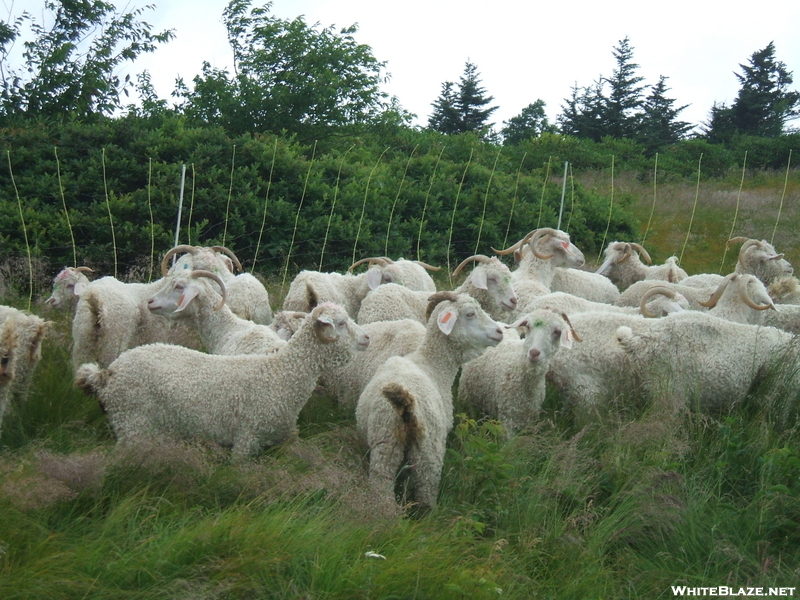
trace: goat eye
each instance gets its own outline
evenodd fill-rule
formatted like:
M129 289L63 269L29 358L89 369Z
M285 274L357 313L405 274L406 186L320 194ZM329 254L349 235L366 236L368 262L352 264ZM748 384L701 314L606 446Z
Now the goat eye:
M68 283L66 287L69 289L73 289L74 288L74 284L70 283L69 285Z
M561 329L559 328L555 328L552 333L552 336L555 337L560 337L562 333Z

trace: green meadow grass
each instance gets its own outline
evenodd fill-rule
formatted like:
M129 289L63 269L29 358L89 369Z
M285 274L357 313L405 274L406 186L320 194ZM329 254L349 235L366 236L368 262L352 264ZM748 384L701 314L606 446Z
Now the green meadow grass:
M187 443L119 450L96 402L71 385L69 318L42 313L54 320L28 401L6 416L0 441L0 599L252 599L673 598L671 586L791 587L800 585L800 429L780 408L796 404L798 390L784 389L776 399L766 384L753 390L747 402L724 414L710 415L692 411L668 416L632 392L616 400L601 421L578 425L550 389L539 424L505 442L496 423L460 413L449 441L438 506L423 518L377 501L366 483L366 451L357 438L353 416L323 394L316 394L302 411L296 438L249 461L232 462L227 450L209 444ZM695 218L698 236L717 231L707 248L685 263L716 271L730 224L730 203L717 210L707 206ZM689 220L685 209L659 207L649 238L662 259L680 250L680 227ZM645 184L621 177L638 215L650 213ZM755 229L736 233L769 238L774 223L755 209L741 218ZM792 208L785 211L787 227L775 244L791 258L796 247L788 224L800 222ZM694 189L664 189L691 206Z

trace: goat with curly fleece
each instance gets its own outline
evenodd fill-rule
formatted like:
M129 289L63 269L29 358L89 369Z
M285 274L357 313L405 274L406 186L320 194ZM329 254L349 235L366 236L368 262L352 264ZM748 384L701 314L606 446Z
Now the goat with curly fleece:
M12 307L0 305L0 431L3 417L10 401L18 405L26 400L34 371L41 358L41 345L47 330L51 323L31 314Z
M498 345L503 337L503 329L482 310L476 300L465 294L458 295L451 292L439 292L431 296L425 339L417 349L408 355L391 357L380 367L362 392L356 410L357 428L370 450L369 478L374 490L384 499L393 500L395 478L404 463L409 463L416 501L422 509L436 504L447 435L453 425L453 408L452 387L460 366L481 354L486 347Z
M78 300L81 295L90 282L86 273L93 273L92 269L85 266L79 267L66 267L56 275L53 281L53 290L50 297L45 302L45 306L58 310L68 310L74 313Z
M580 336L573 330L569 320L565 314L539 308L508 326L525 333L524 339L506 335L501 343L463 366L458 389L459 402L478 410L487 416L500 420L507 435L513 435L522 428L533 423L541 408L545 395L545 376L551 359L557 352L569 350L574 341L581 341Z
M258 324L268 325L272 323L273 316L268 293L264 285L253 275L242 271L242 265L234 253L226 247L220 246L204 247L185 245L179 245L170 250L162 260L162 274L165 278L168 273L178 273L184 270L203 270L212 272L221 278L227 287L228 306L238 316ZM183 254L171 268L167 267L170 257ZM236 268L240 273L234 274Z
M284 346L272 354L211 355L181 347L162 344L143 346L125 352L105 370L94 364L81 365L76 376L76 384L87 392L97 396L119 443L130 443L145 439L171 435L183 438L200 438L231 447L236 456L253 456L265 447L282 443L294 433L299 412L311 396L320 375L326 371L338 369L353 357L355 350L368 347L369 337L348 316L342 307L325 302L311 312L300 328Z
M661 265L652 265L652 260L644 248L637 243L616 241L608 244L605 250L605 261L595 272L607 277L616 285L619 290L624 290L637 281L648 279L662 280L677 283L687 278L688 274L677 265L677 256L670 257ZM642 263L642 256L647 264Z
M494 319L498 319L516 308L517 296L511 284L509 268L494 257L490 258L484 255L474 255L464 260L453 272L454 277L458 275L464 266L475 260L478 263L463 282L452 292L457 293L465 293L476 299L484 310ZM373 322L406 319L413 319L426 324L426 310L430 292L412 290L403 285L387 284L379 287L368 294L362 302L358 315L357 322L362 325Z
M152 313L162 315L174 320L188 323L198 334L207 352L211 354L232 354L271 353L286 343L271 326L263 325L239 317L225 305L227 293L226 284L216 275L208 271L198 270L184 270L167 277L164 286L148 300L148 308ZM215 286L221 291L222 295L216 292Z

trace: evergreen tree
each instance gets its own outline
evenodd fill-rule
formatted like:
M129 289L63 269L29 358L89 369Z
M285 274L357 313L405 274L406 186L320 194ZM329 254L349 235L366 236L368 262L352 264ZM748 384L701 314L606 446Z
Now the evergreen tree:
M445 82L442 87L442 94L433 104L434 110L429 119L429 128L447 134L454 133L475 132L485 137L490 135L492 124L488 122L491 115L497 108L486 106L495 98L486 95L486 90L482 86L477 70L477 66L467 61L456 92L452 82Z
M653 85L642 106L643 111L638 139L645 147L648 154L652 154L665 146L675 143L684 138L692 126L689 122L677 120L678 114L689 106L674 107L675 99L668 98L666 94L669 90L666 84L667 77L661 75L657 84Z
M501 130L504 145L516 145L523 141L532 137L538 137L543 133L548 132L555 133L555 128L549 124L545 111L545 102L538 98L534 103L530 104L523 109L520 114L504 122L504 126Z
M610 93L606 101L602 117L606 135L616 138L623 138L636 139L641 123L643 99L642 93L646 86L640 85L644 78L634 74L640 66L633 62L633 50L627 35L612 51L618 67L614 70L611 78L604 80L610 85Z
M579 88L577 84L571 88L571 97L565 100L566 105L562 105L562 112L557 118L559 129L562 134L599 141L607 134L604 121L604 116L607 99L603 91L603 83L602 79L595 82L592 87Z
M710 119L706 126L706 134L710 141L725 141L735 134L741 134L772 138L779 136L783 133L786 121L797 118L800 104L800 93L788 89L793 82L792 74L782 61L776 60L774 43L770 42L764 49L755 52L751 55L749 64L740 66L743 72L735 74L741 85L736 100L729 106L715 103L711 110Z
M428 128L447 134L458 133L460 130L460 123L459 114L457 106L458 102L458 96L453 89L454 83L446 80L442 85L442 90L441 94L433 104L434 110L429 119Z

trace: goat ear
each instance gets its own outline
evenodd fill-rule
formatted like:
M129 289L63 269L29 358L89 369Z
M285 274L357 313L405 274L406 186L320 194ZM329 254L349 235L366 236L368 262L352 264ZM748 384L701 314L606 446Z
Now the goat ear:
M198 286L194 285L187 285L184 289L178 301L178 308L173 312L180 312L184 310L194 298L198 295L199 291Z
M479 289L486 290L488 289L487 282L487 274L485 269L481 268L473 271L472 282L475 287Z
M79 296L82 294L86 287L86 282L80 281L74 285L73 290L73 294L77 296Z
M367 283L370 290L374 290L379 287L382 281L383 275L381 269L377 268L370 268L366 274Z
M511 329L517 329L519 332L521 337L525 337L530 331L530 325L527 317L522 317L513 323L505 327Z
M315 327L315 331L319 340L324 343L331 343L336 341L339 337L332 319L326 316L321 316L316 318Z
M447 309L440 312L437 318L437 323L439 328L445 335L449 335L452 331L456 323L458 316L456 311L452 309Z
M561 332L560 343L560 347L565 349L569 349L572 347L574 338L570 327L564 327Z

